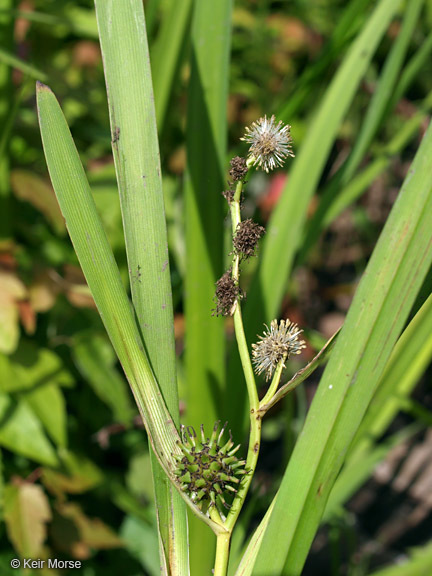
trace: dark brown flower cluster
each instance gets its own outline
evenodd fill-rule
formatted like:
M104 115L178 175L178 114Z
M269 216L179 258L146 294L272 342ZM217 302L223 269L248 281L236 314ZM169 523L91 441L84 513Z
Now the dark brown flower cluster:
M244 158L238 156L233 158L230 162L231 168L229 172L230 180L228 180L229 189L222 192L222 194L230 205L232 201L235 193L235 182L243 181L249 169L248 169L245 158Z
M232 277L232 272L229 268L216 283L216 288L215 297L216 307L212 312L213 317L221 315L227 316L232 314L233 307L239 295L241 295L239 287Z
M251 219L247 219L247 220L240 222L237 227L233 242L235 253L239 255L242 259L246 259L254 255L259 240L265 232L265 228L256 223Z
M243 181L249 169L248 169L245 158L237 156L230 161L231 169L229 172L230 179L234 182Z
M225 198L229 205L232 201L235 193L235 190L230 188L231 189L226 190L222 192L223 197Z

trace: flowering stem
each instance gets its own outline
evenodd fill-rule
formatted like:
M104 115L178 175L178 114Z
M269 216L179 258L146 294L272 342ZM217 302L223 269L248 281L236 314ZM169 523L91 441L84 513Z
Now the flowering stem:
M267 392L260 402L259 407L260 409L268 403L273 397L279 385L281 377L282 372L285 366L285 361L287 357L287 354L284 354L283 358L279 361L269 388Z
M233 316L236 336L239 352L244 373L249 397L250 408L256 411L259 407L259 403L252 364L248 350L243 324L240 303L240 298L238 297L235 304L235 308ZM235 193L230 205L233 237L235 236L238 226L241 222L240 202L243 185L243 181L238 181ZM240 255L235 253L234 255L232 269L232 278L238 285L239 279L239 269Z
M239 515L247 494L253 475L255 471L259 454L261 439L261 416L258 409L251 408L250 413L250 431L248 451L246 462L246 468L248 472L241 481L239 488L225 522L224 527L231 531L232 531Z
M224 525L228 530L232 531L240 512L250 485L257 463L259 453L261 438L261 417L259 413L259 402L253 369L249 353L243 325L240 301L238 297L233 315L235 332L240 356L248 393L250 409L250 432L248 452L246 463L246 468L248 472L241 481L239 488ZM243 181L238 181L234 196L230 204L233 236L235 236L237 228L241 221L240 205L241 195L243 187ZM237 284L239 280L239 268L240 256L236 253L233 259L232 272L232 276ZM249 159L247 162L248 168L252 167L253 159Z

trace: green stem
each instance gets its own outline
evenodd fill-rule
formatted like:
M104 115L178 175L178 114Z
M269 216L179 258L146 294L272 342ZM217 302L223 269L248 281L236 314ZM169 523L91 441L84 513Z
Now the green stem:
M241 482L224 525L228 530L232 531L239 515L248 491L257 463L261 440L261 417L259 413L259 402L253 369L249 353L244 330L240 302L238 298L233 316L235 332L241 361L245 378L248 393L250 409L250 434L246 467L248 474L244 476ZM237 183L235 193L230 205L233 236L234 236L241 221L240 204L241 195L243 187L243 180ZM233 260L232 273L233 278L237 283L239 280L239 255L235 255ZM251 160L248 160L248 166L251 167Z
M228 564L230 541L232 532L245 500L257 463L261 440L261 416L259 412L259 402L253 369L249 353L244 330L239 296L235 304L233 314L235 333L247 388L250 407L250 431L248 451L246 462L246 468L248 472L242 479L228 515L223 525L227 532L217 534L217 543L214 576L226 576ZM237 228L241 221L240 203L243 186L243 181L238 181L230 206L233 238L237 232ZM232 278L238 285L240 272L240 256L234 253L232 268ZM249 159L246 164L251 167L254 159Z
M240 298L238 298L235 305L233 317L236 337L240 356L247 387L249 397L250 409L256 411L259 409L259 402L254 375L245 335L240 304ZM235 236L238 226L241 222L240 202L243 185L243 181L238 181L235 193L230 205L233 238ZM239 267L240 257L238 254L234 254L232 269L232 277L237 284L239 281L239 276L240 272Z
M213 576L226 576L227 572L229 555L230 544L231 532L226 533L217 534L216 552L215 567L214 565Z
M279 385L281 377L282 372L285 366L285 362L287 355L285 354L278 364L276 370L269 388L267 392L260 402L259 407L260 409L268 403L273 397Z
M246 462L246 468L248 472L243 478L241 482L237 493L234 499L226 520L223 526L231 532L233 529L241 510L251 483L256 468L261 442L261 416L258 409L251 408L250 413L250 431L248 451Z

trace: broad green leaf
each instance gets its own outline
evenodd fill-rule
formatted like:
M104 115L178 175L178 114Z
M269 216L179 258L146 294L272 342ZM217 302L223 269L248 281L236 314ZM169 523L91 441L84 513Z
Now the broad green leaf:
M48 434L58 447L65 447L67 443L67 416L65 400L61 388L55 384L46 384L35 388L23 394L22 399L29 405L44 427Z
M54 543L56 548L65 553L70 557L75 557L78 553L85 557L90 555L92 549L103 550L124 547L124 542L116 535L112 529L99 518L90 518L82 511L81 507L74 503L64 503L58 502L53 512L53 519L49 529L50 537Z
M56 466L58 462L56 455L52 446L47 439L42 428L40 421L36 416L32 409L22 400L15 402L6 394L0 392L0 445L16 453L46 465Z
M0 270L0 354L10 354L14 352L18 346L20 335L18 302L26 298L28 294L25 286L21 280L12 272ZM8 377L8 371L9 363L6 355L0 361L0 390L5 378Z
M172 426L169 432L166 424L171 419L160 394L146 355L143 349L140 337L119 273L92 198L88 183L64 117L55 97L48 87L38 84L38 102L41 132L46 156L52 182L73 243L96 304L111 340L131 385L138 405L143 415L144 421L150 432L150 438L158 447L158 453L169 469L172 465L171 455L177 451L175 430Z
M347 455L347 461L336 481L327 503L324 519L328 518L355 493L358 489L369 477L375 466L395 444L418 430L418 425L407 429L383 442L377 442L387 429L399 411L405 409L405 404L414 387L432 359L432 335L430 329L432 322L432 295L426 301L400 337L392 353L376 392Z
M122 525L120 531L120 535L124 541L127 549L141 564L146 571L151 576L159 576L160 572L159 559L157 551L158 547L158 543L154 525L149 524L133 516L127 516Z
M211 430L215 421L223 417L222 407L225 391L225 340L223 319L213 317L215 283L223 273L224 250L223 245L223 221L226 211L221 193L225 187L227 118L226 117L231 39L231 0L221 0L216 3L205 0L199 0L194 3L191 48L191 74L188 89L187 133L187 168L185 190L186 264L185 293L184 299L186 328L184 361L187 390L185 421L197 429L203 423L206 430ZM214 540L212 535L195 520L190 518L191 560L191 573L210 573L213 560Z
M43 469L41 478L47 489L61 500L66 493L75 494L79 494L87 491L101 484L104 480L104 473L90 460L73 452L65 450L60 450L60 456L63 467L59 470L54 470L47 468Z
M380 380L391 352L398 338L432 261L432 182L430 175L432 152L432 127L430 126L419 149L364 275L319 386L305 424L285 473L260 551L254 574L286 574L292 576L300 574L308 551L324 510L330 492L348 449Z
M104 335L95 334L94 330L90 332L83 332L74 336L74 343L72 348L74 360L80 371L99 398L109 406L112 411L114 420L121 422L130 423L135 412L132 405L128 388L125 381L116 370L116 358L110 343Z
M63 386L70 386L74 383L74 379L70 373L65 367L61 358L51 350L45 349L37 346L33 341L21 339L18 348L13 354L8 357L0 356L0 391L13 393L26 391L48 383Z
M51 509L47 498L41 486L24 482L19 484L5 486L5 520L8 536L14 547L21 557L36 559L40 556L46 539L47 533L46 525L51 519Z
M174 424L179 427L178 398L176 376L173 315L167 237L163 198L155 108L143 5L140 0L132 0L126 4L96 0L96 9L107 88L113 149L122 212L131 289L134 308L148 358L163 395ZM170 574L187 573L188 567L186 508L179 495L166 480L165 473L153 457L153 469L160 533L167 569Z

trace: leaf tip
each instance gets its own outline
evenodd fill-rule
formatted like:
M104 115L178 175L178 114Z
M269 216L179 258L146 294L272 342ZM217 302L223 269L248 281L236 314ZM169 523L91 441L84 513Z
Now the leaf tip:
M39 81L37 81L36 84L36 88L37 92L47 91L48 92L52 92L50 88L46 85Z

